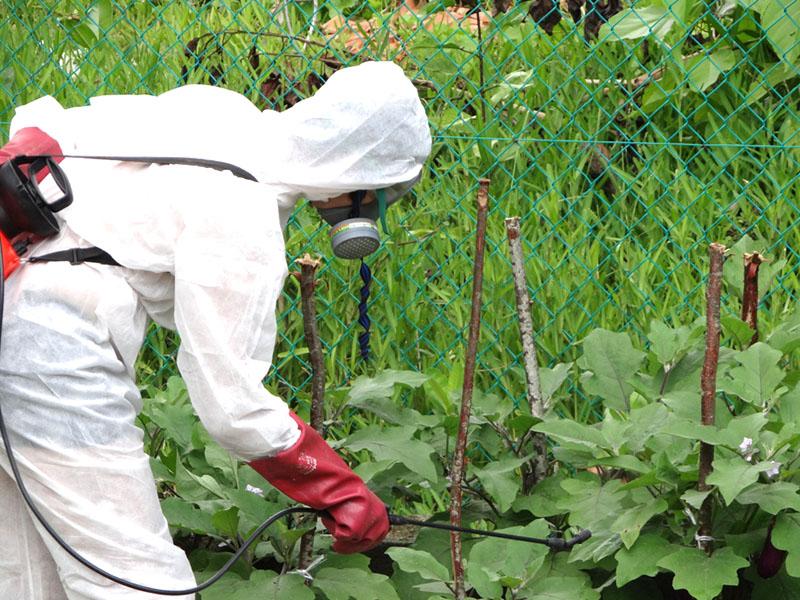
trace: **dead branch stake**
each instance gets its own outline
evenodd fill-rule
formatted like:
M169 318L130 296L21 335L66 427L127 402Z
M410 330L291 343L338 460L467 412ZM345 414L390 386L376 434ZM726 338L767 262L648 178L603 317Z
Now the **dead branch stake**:
M487 217L489 207L488 188L490 180L481 178L477 195L476 249L474 261L472 303L464 370L459 426L451 473L451 495L450 522L452 526L461 527L462 482L465 470L465 454L471 405L474 388L474 376L478 343L480 331L480 324ZM461 537L459 533L451 532L451 552L454 581L454 594L457 600L463 600L465 596L464 574Z
M539 376L539 370L532 319L530 311L531 304L525 270L525 263L520 234L520 217L512 217L505 220L514 280L517 310L523 350L523 364L526 376L528 402L532 416L542 418L546 410L542 397ZM533 437L535 456L526 467L523 477L523 490L526 494L537 482L545 478L547 471L547 453L546 438L544 434L536 433Z
M713 243L709 246L710 266L706 297L707 305L706 324L707 322L705 358L701 376L702 399L701 404L701 419L703 425L714 425L715 417L716 378L719 358L720 340L720 306L723 265L726 248L723 244ZM709 494L702 503L698 516L698 547L710 555L713 548L711 532L712 502ZM704 492L710 489L706 481L711 472L714 455L714 446L701 441L698 474L698 491Z
M312 380L310 422L311 427L322 435L324 412L325 369L321 343L317 325L317 316L315 300L316 272L322 262L312 258L308 253L296 261L300 266L301 309L303 315L304 337L308 348L312 371ZM314 530L302 535L298 561L300 569L306 569L311 562L313 554Z
M744 256L744 277L742 307L742 320L746 322L754 332L749 344L751 345L757 342L759 337L757 318L757 312L759 299L758 286L758 275L760 264L765 263L765 258L757 252L753 253L746 253Z

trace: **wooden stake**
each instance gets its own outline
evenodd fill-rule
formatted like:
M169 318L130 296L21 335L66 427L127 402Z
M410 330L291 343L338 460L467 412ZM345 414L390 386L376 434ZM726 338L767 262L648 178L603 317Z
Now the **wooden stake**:
M719 358L720 340L720 308L723 265L726 249L723 244L713 243L709 246L710 267L706 298L707 302L706 317L707 324L705 358L701 376L701 420L703 425L715 425L716 378ZM711 525L712 519L712 503L710 493L702 503L698 516L698 547L710 555L713 550ZM714 446L701 441L698 474L698 491L708 491L707 477L711 474L714 455Z
M505 220L515 287L516 303L523 350L523 364L526 376L528 404L533 417L542 418L546 410L542 398L533 324L530 310L531 302L528 290L525 268L525 262L520 235L520 217L512 217ZM534 433L532 437L536 456L526 465L523 475L523 492L528 493L535 484L545 478L547 473L547 453L546 436L541 433ZM524 444L520 442L520 451ZM526 442L526 436L521 440Z
M474 261L472 302L463 380L460 417L458 433L451 472L451 496L450 521L452 525L461 527L462 484L465 470L465 455L472 398L474 389L474 376L480 327L480 316L481 310L487 217L489 207L488 188L490 181L486 179L480 179L477 197L476 251ZM451 536L451 553L454 581L454 595L457 600L465 600L464 573L461 538L459 533L453 532Z

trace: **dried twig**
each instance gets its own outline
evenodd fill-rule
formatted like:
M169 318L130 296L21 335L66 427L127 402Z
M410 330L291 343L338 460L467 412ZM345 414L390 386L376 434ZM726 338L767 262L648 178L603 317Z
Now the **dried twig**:
M531 302L528 290L525 268L525 262L520 235L520 217L512 217L505 220L514 280L517 309L524 360L523 364L526 376L528 402L532 416L542 418L546 410L542 397L532 318L530 312ZM547 471L547 455L546 436L540 432L533 435L535 456L526 467L523 476L523 490L526 494L538 482L545 478Z
M701 376L702 399L701 404L701 419L703 425L715 425L715 415L716 380L720 345L720 303L723 265L726 248L723 244L713 243L709 246L710 268L706 298L707 302L707 311L706 320L707 324L705 358ZM710 554L713 549L712 543L711 520L712 503L710 494L705 498L698 515L698 547ZM701 441L698 474L698 491L704 492L710 489L706 481L712 470L712 464L714 457L714 446Z
M465 455L472 398L474 389L474 376L480 327L486 228L489 203L488 193L489 179L480 179L477 200L476 249L474 261L472 303L464 370L459 428L451 471L451 496L450 521L452 525L461 526L462 483L465 470ZM463 600L465 596L464 573L461 538L459 533L453 532L451 536L451 553L454 581L454 594L457 600Z
M321 263L307 254L296 261L300 266L301 310L302 308L305 341L308 348L312 371L311 409L310 414L310 426L322 434L324 415L325 369L321 343L317 325L317 316L315 300L316 272ZM302 535L298 560L300 569L307 569L313 557L314 530Z
M749 344L751 345L757 342L759 337L757 318L757 311L759 299L758 286L758 274L760 265L765 262L765 258L757 252L753 253L746 253L744 256L744 279L742 305L742 320L746 322L754 332Z

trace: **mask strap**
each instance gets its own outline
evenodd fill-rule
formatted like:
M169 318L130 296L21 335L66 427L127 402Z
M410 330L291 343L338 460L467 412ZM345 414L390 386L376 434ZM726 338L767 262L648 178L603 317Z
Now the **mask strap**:
M364 330L358 337L361 358L365 361L369 361L370 347L370 334L371 321L368 316L368 302L370 291L370 286L372 279L372 274L366 262L362 259L360 269L360 274L363 284L360 291L359 314L358 322Z
M386 193L385 189L376 189L376 195L378 206L379 217L381 224L383 230L385 234L389 234L386 218L387 203L386 200Z
M366 190L358 190L350 193L351 203L352 201L351 210L348 216L351 219L360 217L360 211L362 202L366 194Z

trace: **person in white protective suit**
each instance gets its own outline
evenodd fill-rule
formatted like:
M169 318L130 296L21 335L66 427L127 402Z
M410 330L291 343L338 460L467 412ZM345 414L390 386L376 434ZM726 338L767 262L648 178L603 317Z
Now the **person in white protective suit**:
M65 158L60 165L70 181L75 201L58 215L63 221L60 235L41 241L29 256L75 247L100 247L121 265L50 263L24 265L7 280L0 366L0 401L22 477L38 507L56 531L82 555L109 572L152 587L182 589L195 585L185 553L173 544L158 499L141 431L134 423L142 401L134 379L134 362L142 344L148 318L180 334L177 363L197 414L213 438L293 499L328 513L325 523L335 539L334 550L351 553L372 547L384 537L389 527L385 507L320 437L263 386L276 340L276 302L288 272L282 230L298 198L304 197L324 209L331 198L346 206L349 193L359 190L393 190L391 201L417 181L431 146L429 126L416 90L399 67L390 63L367 63L335 72L314 96L281 113L261 111L238 93L208 86L185 86L159 95L93 97L88 106L66 109L49 96L18 108L11 124L11 142L42 134L64 154L190 157L225 161L252 173L258 182L209 168ZM7 455L0 449L0 530L5 545L0 557L0 600L158 598L107 581L71 559L30 515L10 473ZM50 176L40 183L44 195L57 192Z

